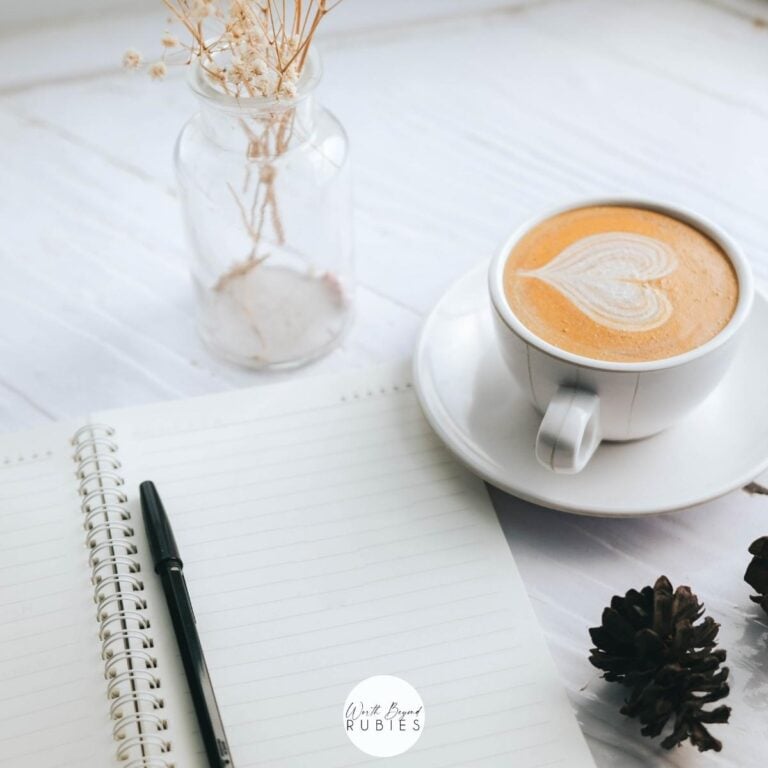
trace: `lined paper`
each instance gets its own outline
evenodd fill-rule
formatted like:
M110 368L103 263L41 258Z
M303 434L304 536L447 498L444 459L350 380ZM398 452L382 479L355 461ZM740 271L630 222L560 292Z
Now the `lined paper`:
M456 464L428 428L402 368L258 389L97 416L115 427L133 510L138 515L137 487L143 479L155 480L174 525L207 658L238 768L339 768L396 763L403 768L593 766L592 760L556 676L498 521L481 483ZM392 759L369 758L349 742L342 727L342 707L349 692L361 680L380 673L401 676L421 692L428 722L418 743L408 753ZM180 665L160 594L150 592L151 612L160 647L162 686L170 715L174 759L182 766L204 765Z
M18 435L0 436L0 645L0 765L42 768L102 768L114 759L97 630L74 465L69 440L75 428L61 425Z

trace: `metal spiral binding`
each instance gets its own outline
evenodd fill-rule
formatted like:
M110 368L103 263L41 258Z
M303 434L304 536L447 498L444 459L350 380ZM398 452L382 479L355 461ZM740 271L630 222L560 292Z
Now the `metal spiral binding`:
M78 430L72 438L83 520L98 626L110 714L113 721L113 737L117 743L116 758L127 768L174 768L162 695L144 590L134 531L120 473L121 465L112 427L91 423Z

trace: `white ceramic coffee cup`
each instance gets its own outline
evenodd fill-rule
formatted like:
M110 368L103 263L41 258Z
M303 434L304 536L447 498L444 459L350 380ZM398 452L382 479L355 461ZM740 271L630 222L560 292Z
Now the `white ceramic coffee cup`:
M582 201L550 211L518 228L504 244L491 262L489 273L489 287L496 333L502 354L513 376L543 415L535 446L536 456L543 465L556 472L575 473L584 468L602 440L623 441L646 437L659 432L684 418L715 389L730 365L753 302L754 288L750 266L738 245L717 226L698 215L673 206L637 199L610 198ZM618 205L644 208L670 216L689 224L718 243L730 258L737 276L739 295L735 312L723 330L708 342L685 353L664 359L641 362L617 362L592 359L563 350L536 336L517 318L506 299L503 287L503 273L510 252L519 239L539 223L559 213L584 207Z

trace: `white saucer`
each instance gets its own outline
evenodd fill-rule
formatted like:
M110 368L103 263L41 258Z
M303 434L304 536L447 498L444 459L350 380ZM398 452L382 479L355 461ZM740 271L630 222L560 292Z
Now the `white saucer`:
M752 481L768 464L768 299L759 293L736 361L719 388L684 422L654 437L628 443L603 443L585 470L576 475L557 475L539 465L534 455L534 440L541 418L510 376L496 347L486 282L487 267L482 266L465 275L445 293L424 324L414 360L415 385L426 417L435 431L462 463L493 485L516 496L541 505L578 514L624 517L658 513L693 506L727 493Z

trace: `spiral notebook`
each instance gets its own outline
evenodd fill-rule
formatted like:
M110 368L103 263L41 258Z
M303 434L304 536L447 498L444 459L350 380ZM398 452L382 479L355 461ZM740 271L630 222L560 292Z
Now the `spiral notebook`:
M150 563L138 505L138 482L154 479L174 525L207 658L237 768L350 768L365 765L396 765L402 768L592 766L592 760L553 668L501 529L481 483L454 462L428 428L402 366L93 415L84 425L58 425L0 439L0 766L33 768L202 768L206 763L166 607ZM411 750L395 758L371 758L351 744L341 723L344 700L358 681L378 674L401 676L420 692L427 720L422 736Z

